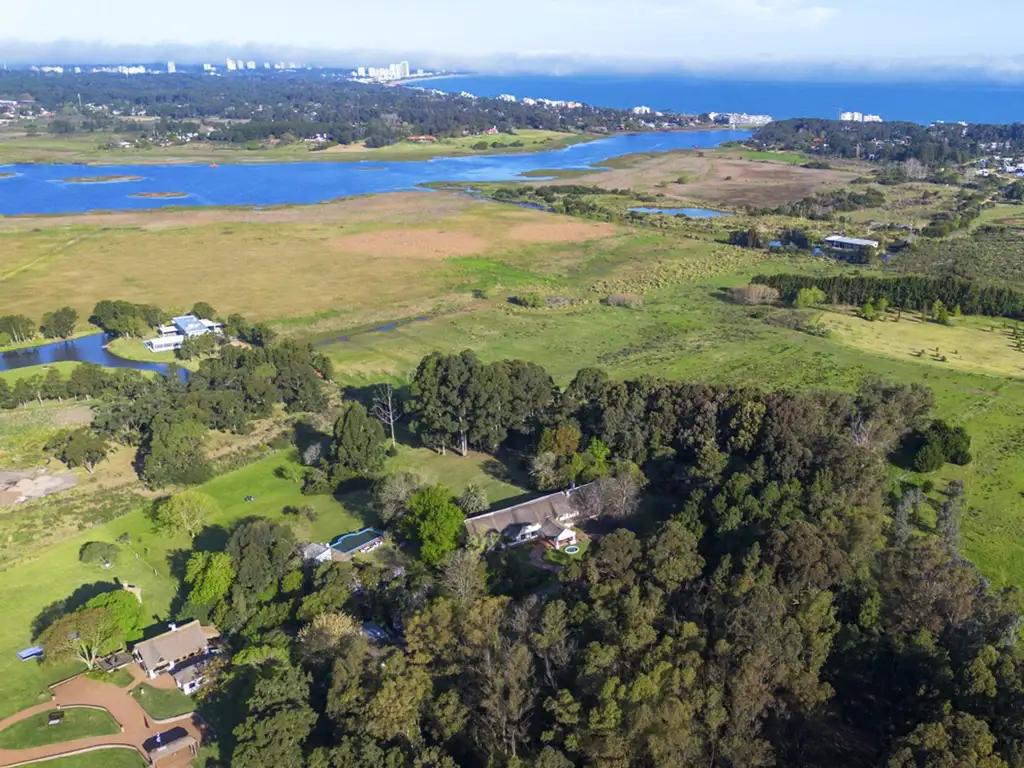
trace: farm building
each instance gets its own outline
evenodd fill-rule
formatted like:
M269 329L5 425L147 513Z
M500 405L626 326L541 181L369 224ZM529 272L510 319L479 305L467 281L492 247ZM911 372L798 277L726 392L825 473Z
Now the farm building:
M482 514L465 520L468 535L481 537L498 536L505 546L513 546L539 540L557 549L576 543L576 535L572 528L572 524L588 517L581 501L589 485L548 495L512 507Z
M171 324L157 327L157 337L143 341L144 345L152 352L173 351L181 347L186 338L200 336L209 333L221 333L224 325L205 319L199 318L193 313L172 318Z
M384 534L372 528L366 528L359 531L340 535L334 538L329 544L332 561L347 561L351 559L357 554L370 552L382 544L384 540Z

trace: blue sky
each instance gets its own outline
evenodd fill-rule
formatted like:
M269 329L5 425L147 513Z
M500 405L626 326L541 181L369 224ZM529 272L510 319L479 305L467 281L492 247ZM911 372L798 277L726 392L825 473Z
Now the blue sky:
M1019 29L1024 28L1024 3L1019 0L975 0L969 3L946 0L520 0L496 3L459 0L303 0L292 4L274 0L211 0L205 3L140 2L135 0L0 0L0 40L41 43L68 39L116 45L184 44L235 47L246 45L325 51L388 52L429 55L430 62L449 61L456 67L508 57L567 57L613 66L624 61L677 61L684 64L716 66L754 60L769 62L820 61L863 64L885 70L908 58L926 64L973 64L1014 71L1022 67Z

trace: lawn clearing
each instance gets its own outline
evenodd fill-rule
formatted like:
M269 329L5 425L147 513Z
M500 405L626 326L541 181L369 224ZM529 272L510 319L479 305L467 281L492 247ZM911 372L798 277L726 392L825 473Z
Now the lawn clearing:
M543 556L543 561L553 565L565 566L583 557L590 545L590 539L584 538L577 542L576 546L579 547L579 551L574 554L567 553L564 548L560 550L552 548L547 550Z
M1017 350L1006 322L998 318L967 317L953 318L950 326L942 325L916 314L903 313L901 321L895 322L896 315L891 313L886 321L867 321L851 313L824 312L820 319L832 332L836 341L845 345L883 356L917 361L923 365L946 367L998 376L1024 377L1024 352Z
M94 751L79 755L74 755L50 760L38 764L47 768L96 768L100 765L104 768L145 768L147 764L135 749L121 748L111 748L100 751Z
M68 742L91 737L116 734L120 732L120 725L104 710L97 710L85 708L65 708L52 711L62 714L63 718L59 724L47 725L51 712L37 714L13 724L0 732L0 749L14 750Z
M129 688L136 680L126 668L121 668L110 672L105 672L98 669L86 673L86 676L94 680L114 685L123 688Z
M163 720L191 713L195 710L195 704L191 698L176 688L170 689L159 689L143 682L128 693L142 706L151 717L157 720Z

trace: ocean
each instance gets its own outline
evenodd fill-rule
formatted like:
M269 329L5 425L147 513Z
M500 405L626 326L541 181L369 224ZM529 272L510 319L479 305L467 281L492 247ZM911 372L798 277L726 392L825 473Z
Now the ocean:
M887 82L785 82L668 75L592 75L539 75L496 76L474 75L424 80L422 86L452 92L466 91L479 96L496 96L503 93L523 97L581 101L589 104L626 109L643 104L656 110L698 114L712 111L769 114L778 119L797 117L837 118L840 111L856 111L881 115L887 121L908 121L925 124L937 121L983 123L1011 123L1024 121L1024 86L991 82Z

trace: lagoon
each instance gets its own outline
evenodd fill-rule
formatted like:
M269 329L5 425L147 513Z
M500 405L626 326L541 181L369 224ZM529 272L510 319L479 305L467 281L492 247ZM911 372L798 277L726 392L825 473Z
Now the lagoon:
M631 207L628 211L647 214L661 214L675 216L682 216L688 218L706 219L733 215L726 212L697 208L665 208L643 207Z
M113 354L104 347L113 339L104 333L97 333L65 341L61 341L0 353L0 372L38 365L51 364L61 362L89 362L98 364L108 368L129 368L166 374L169 365L161 363L130 360Z
M0 179L0 215L66 214L103 210L133 210L185 206L259 206L314 203L358 195L415 190L431 182L478 182L519 180L523 173L546 170L599 168L606 160L628 154L714 147L723 142L749 139L750 131L718 130L640 133L610 137L555 150L530 153L435 158L421 161L358 161L239 164L218 166L198 165L84 166L22 164L0 167L0 173L16 174ZM140 177L130 181L86 183L64 181L76 177ZM188 197L152 196L161 193L184 194Z

